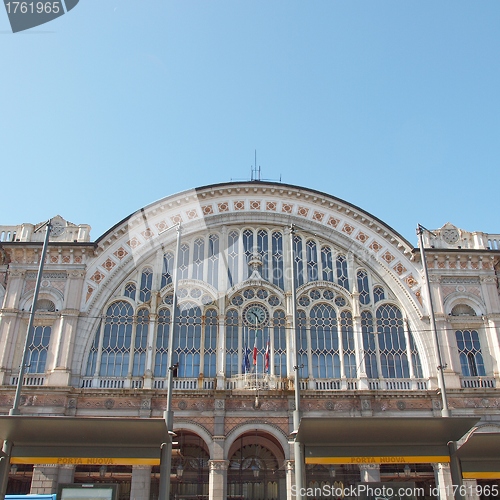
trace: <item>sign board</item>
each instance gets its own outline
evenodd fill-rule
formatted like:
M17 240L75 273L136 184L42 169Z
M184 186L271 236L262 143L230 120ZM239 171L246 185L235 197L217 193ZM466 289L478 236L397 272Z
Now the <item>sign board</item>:
M104 484L83 483L79 484L59 484L58 489L57 498L60 500L118 500L118 484Z

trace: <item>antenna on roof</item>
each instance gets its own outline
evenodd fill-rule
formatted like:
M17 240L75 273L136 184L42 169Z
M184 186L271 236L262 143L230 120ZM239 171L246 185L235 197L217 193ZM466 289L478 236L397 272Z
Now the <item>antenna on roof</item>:
M261 168L259 165L257 168L257 154L255 149L255 162L253 166L251 168L251 181L261 181Z

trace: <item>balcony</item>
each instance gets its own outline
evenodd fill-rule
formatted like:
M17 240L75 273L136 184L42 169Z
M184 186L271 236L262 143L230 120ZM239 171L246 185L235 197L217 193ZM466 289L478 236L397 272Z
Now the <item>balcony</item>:
M461 387L464 388L480 389L487 388L496 388L496 382L494 377L461 377Z

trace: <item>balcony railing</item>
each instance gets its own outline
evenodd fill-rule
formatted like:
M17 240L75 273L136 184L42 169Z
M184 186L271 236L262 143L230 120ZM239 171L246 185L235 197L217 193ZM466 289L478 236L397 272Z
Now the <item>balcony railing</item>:
M461 388L495 388L496 386L495 377L461 377Z
M44 374L33 374L31 375L26 375L23 379L23 385L26 386L43 386L45 382L45 378ZM16 375L11 377L11 385L17 386L19 378L18 375Z
M226 379L226 389L229 390L249 389L268 390L284 390L288 388L288 380L283 378L267 374L248 374L236 376Z
M427 390L428 386L428 381L425 379L368 379L368 386L370 390Z

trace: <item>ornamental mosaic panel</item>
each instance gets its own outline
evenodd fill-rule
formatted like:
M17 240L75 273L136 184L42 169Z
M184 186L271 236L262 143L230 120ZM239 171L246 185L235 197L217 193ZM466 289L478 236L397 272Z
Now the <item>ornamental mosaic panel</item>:
M408 270L401 264L403 263L399 263L392 268L395 270L400 276Z
M299 206L298 211L299 212L297 212L299 216L307 217L309 212L309 209L305 207Z
M406 279L406 282L410 288L411 288L417 284L417 282L415 278L410 274Z
M288 203L283 203L282 206L282 212L285 213L291 214L293 209L293 205L292 205Z
M254 200L250 201L250 209L253 210L260 210L261 208L261 202L259 201Z
M233 202L234 210L236 211L240 211L245 209L245 204L244 200L238 200L240 201L235 201Z
M62 258L62 262L65 264L69 264L71 262L71 258L70 255L63 255Z
M337 227L340 222L340 220L335 218L331 216L330 215L328 222L326 223L332 227L337 228Z
M74 256L74 263L82 263L82 259L83 260L81 256L77 255L79 256Z
M355 228L351 225L347 223L346 222L342 228L342 231L347 234L350 235L353 233L354 229Z
M355 238L363 243L365 243L369 238L369 236L364 233L360 231Z
M276 211L277 207L277 203L275 202L268 201L267 203L266 201L266 210L269 211Z
M382 245L380 245L375 239L369 246L369 248L373 250L376 254L377 253L382 249Z
M148 240L155 236L154 235L153 231L149 228L147 228L147 229L141 232L142 236L147 240Z
M104 279L105 275L99 271L97 269L93 275L92 275L90 279L98 284Z
M189 220L192 220L198 218L198 214L196 210L194 209L187 211L186 214Z
M108 271L111 271L112 268L115 267L116 264L109 258L103 263L102 262L102 267Z
M207 216L210 215L214 214L214 210L212 205L205 205L201 207L202 209L203 215Z
M382 255L382 259L386 261L389 265L395 258L391 253L387 251Z
M87 303L93 293L94 292L94 288L89 285L87 286L86 301Z
M325 216L325 214L321 212L317 211L314 211L312 219L319 222L322 222Z
M127 241L127 245L132 249L134 249L141 245L141 242L135 237L134 237Z
M177 214L169 218L171 219L171 220L174 225L182 223L183 221L181 214Z
M229 207L228 202L220 202L222 203L218 203L218 208L219 212L227 212L229 211Z
M160 222L155 224L155 226L160 234L162 232L164 231L169 227L166 221L164 220L160 221Z
M123 247L120 247L119 249L115 251L113 255L115 255L118 259L122 260L128 253Z

